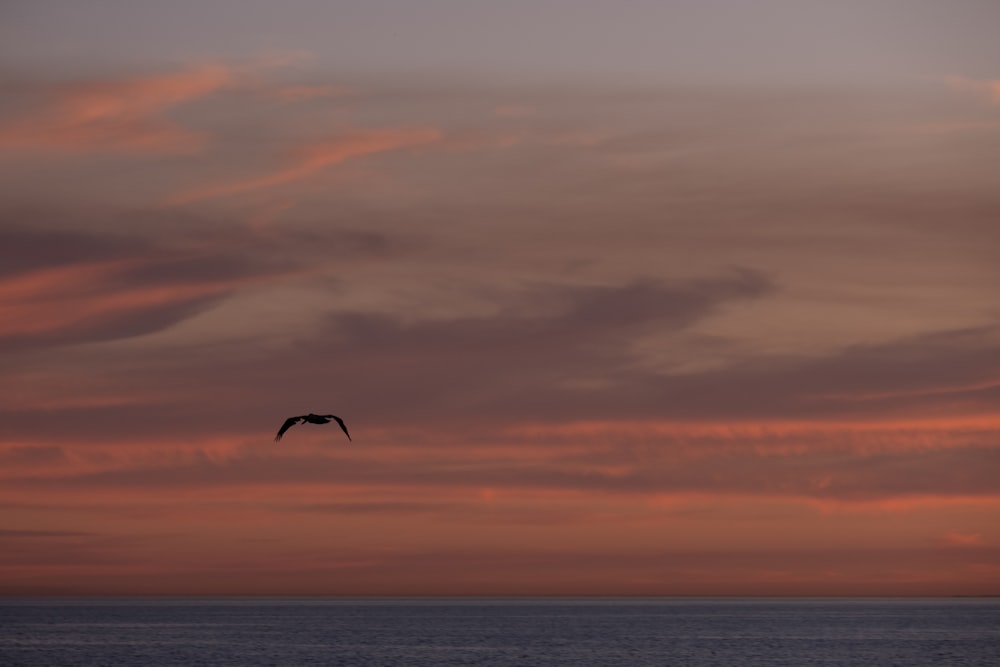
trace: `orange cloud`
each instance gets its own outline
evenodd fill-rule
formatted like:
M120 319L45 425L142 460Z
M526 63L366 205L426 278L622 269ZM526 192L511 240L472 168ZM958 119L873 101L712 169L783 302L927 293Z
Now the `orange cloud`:
M222 65L200 65L176 73L119 80L97 81L62 86L54 92L48 106L30 117L16 120L0 128L0 147L42 147L68 149L95 149L156 152L187 152L199 150L206 140L202 134L185 129L162 117L161 113L167 109L220 90L231 83L233 78L230 69Z
M325 141L300 149L297 160L285 169L256 178L214 185L182 193L171 199L169 203L182 204L231 195L264 188L268 188L300 181L326 168L343 162L351 158L432 143L441 139L441 132L433 128L388 128L390 129L358 130L332 140Z

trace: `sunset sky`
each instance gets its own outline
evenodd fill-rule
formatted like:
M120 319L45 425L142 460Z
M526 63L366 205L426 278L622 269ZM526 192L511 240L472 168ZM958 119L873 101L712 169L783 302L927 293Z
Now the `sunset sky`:
M229 1L23 0L0 4L0 594L585 595L1000 595L1000 38L1000 4L990 0L787 0ZM353 443L334 426L301 425L272 441L286 416L332 412L346 419Z

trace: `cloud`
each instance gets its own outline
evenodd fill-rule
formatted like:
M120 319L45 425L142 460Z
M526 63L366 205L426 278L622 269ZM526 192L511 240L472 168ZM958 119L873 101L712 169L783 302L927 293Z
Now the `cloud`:
M0 529L0 539L36 539L76 537L93 537L94 533L75 531L26 530L5 529Z
M140 237L98 233L84 230L32 228L14 221L35 216L30 212L4 212L3 217L4 228L0 229L0 244L8 254L0 267L0 278L42 269L53 270L83 263L101 264L149 253L152 244Z
M142 538L113 536L87 531L57 530L0 530L0 562L7 572L29 570L32 574L63 571L67 568L91 568L120 567L126 570L136 562L135 546L142 543ZM14 576L3 584L10 585L21 577Z
M930 433L927 446L961 445L991 424L975 425L996 398L996 333L989 329L946 332L844 349L811 357L774 355L737 356L719 367L678 374L647 359L637 342L653 338L668 344L732 304L760 302L781 292L759 272L738 271L716 277L673 282L642 279L616 285L536 285L495 295L495 307L484 314L419 317L339 309L334 299L310 328L293 332L294 344L268 348L249 363L242 349L159 349L155 366L138 354L90 352L90 363L99 364L105 377L132 384L134 370L144 368L143 380L170 394L189 395L191 405L165 405L160 408L109 404L76 410L73 422L87 425L88 438L114 441L133 438L137 428L186 437L203 430L247 434L274 430L268 419L255 424L245 413L297 411L330 393L330 377L339 378L337 396L327 397L359 421L388 429L435 428L460 434L499 430L515 440L527 437L506 429L536 425L541 429L587 423L607 424L606 438L654 437L658 424L750 425L734 432L747 439L760 424L762 440L777 438L780 445L804 438L802 431L825 434L864 449L894 439L921 447L919 434L903 435L916 413L927 423L914 426ZM71 434L29 410L3 417L17 437L42 440ZM211 376L211 384L191 386L191 376ZM260 387L282 387L278 402ZM228 289L225 275L204 284ZM197 408L204 400L213 403L211 411ZM209 398L221 393L229 398L221 403ZM563 436L545 431L543 439Z
M531 106L523 105L519 105L508 104L499 106L494 109L494 115L500 118L529 118L537 112Z
M983 534L976 532L970 532L950 531L936 540L939 544L949 547L981 547L985 545L985 540Z
M307 178L326 168L356 157L414 147L434 142L442 138L438 129L426 128L403 128L355 130L337 138L313 143L298 150L296 160L288 167L261 177L201 187L176 195L168 201L172 204L184 204L293 183Z
M341 97L353 95L355 91L351 88L326 84L319 84L309 85L301 84L299 85L286 85L274 86L267 90L268 94L284 102L301 102L320 98Z
M124 79L65 84L49 90L46 103L28 117L12 120L0 126L0 149L13 147L127 151L165 153L187 153L200 151L206 141L206 135L183 128L162 116L164 111L216 92L233 83L233 72L225 65L199 65L174 73Z
M20 468L30 468L35 466L56 464L65 462L66 458L63 448L51 446L14 446L0 450L0 460L9 470Z
M90 463L56 459L43 468L13 456L5 467L4 489L22 498L55 498L64 492L81 496L143 493L154 497L213 489L231 497L264 497L295 488L297 497L320 497L310 510L398 514L398 497L419 496L436 503L448 497L528 497L540 493L561 493L583 498L753 498L807 503L824 511L847 507L887 511L910 511L914 505L1000 503L1000 484L993 473L1000 461L995 442L1000 423L942 425L935 428L858 423L801 424L785 432L766 423L732 427L722 420L711 426L613 423L521 433L490 420L472 421L463 415L423 427L372 426L360 417L349 421L361 449L334 441L328 429L303 429L277 449L270 439L280 420L276 408L228 405L217 400L204 410L185 402L92 409L4 414L8 441L43 439L61 430L74 434L75 452L90 452ZM205 432L238 432L226 446L203 440ZM380 501L343 499L365 489ZM425 508L428 512L454 514L453 510L436 504ZM215 394L230 395L232 391L213 388Z
M482 585L501 563L533 592L573 565L560 590L580 592L582 582L630 581L635 592L680 579L759 583L759 592L824 580L834 591L845 582L962 581L981 591L995 539L1000 340L996 323L997 196L987 168L996 146L959 136L927 138L886 128L945 120L979 121L961 98L837 92L545 91L363 84L348 106L328 86L297 88L233 67L228 81L170 94L129 89L120 107L77 143L89 153L71 161L7 151L2 190L12 204L1 218L0 499L9 530L93 533L93 537L11 536L15 580L70 588L75 581L111 590L224 584L235 592L252 580L275 592L348 578L359 590L460 590ZM135 135L152 124L213 138L197 160L107 157L96 150L144 150ZM285 416L325 410L346 416L355 443L323 427L298 427L278 446L271 438ZM125 549L98 536L171 531ZM36 118L52 125L59 117L59 86ZM165 193L185 192L195 206L161 206ZM438 578L417 583L410 562Z
M21 249L5 273L0 274L0 301L9 315L0 326L0 351L131 337L159 330L196 314L238 288L291 269L267 259L253 260L224 250L193 250L154 244L139 237L98 236L77 232L9 230L2 234L13 247Z
M878 345L856 346L814 358L767 356L734 360L720 368L693 373L672 373L645 362L635 342L651 335L665 340L724 304L762 297L770 290L754 278L736 278L697 292L634 283L620 288L581 289L565 311L532 317L507 313L498 317L401 325L384 316L342 314L331 317L329 331L306 347L313 356L337 358L340 372L355 378L352 391L363 406L365 396L414 420L479 417L498 423L516 420L560 422L585 417L598 420L752 420L902 418L947 402L951 415L963 408L970 414L987 414L997 388L991 379L998 377L996 335L991 331L965 331L923 336ZM885 393L884 399L860 401L829 398L833 395ZM962 394L935 391L940 387L969 386Z
M377 410L383 424L492 418L502 421L531 419L552 409L553 420L581 414L571 406L589 399L562 385L574 379L604 376L612 385L595 399L611 403L591 414L615 414L613 393L627 386L637 360L631 344L635 336L657 331L667 334L685 329L728 302L759 298L773 289L765 276L741 269L725 276L671 284L646 279L622 285L540 286L507 296L504 310L493 316L410 321L385 314L353 312L321 314L318 330L299 332L297 345L275 349L248 364L241 352L233 356L216 351L203 358L195 350L158 351L159 362L142 377L167 391L198 392L190 377L208 372L220 383L231 385L226 391L232 399L214 409L243 411L264 397L255 387L283 386L282 399L290 407L307 401L330 376L351 377L356 411ZM185 316L185 309L202 307L255 277L263 268L245 257L235 261L227 271L192 281L188 275L194 270L217 272L212 255L191 263L165 262L106 267L88 265L57 270L60 281L44 290L25 288L27 277L8 283L22 292L17 307L41 314L25 322L37 331L34 335L10 333L6 346L47 345L75 340L110 339L132 333L134 327L154 328ZM164 434L225 423L186 407L184 418L172 413L173 409L111 404L78 409L73 420L95 438L131 437L134 423L159 423ZM141 354L127 361L120 352L107 359L101 374L111 378L118 364L129 377L146 364ZM23 437L43 437L49 426L37 423L29 411L23 413ZM66 303L67 313L37 306L40 293L52 304ZM100 269L111 273L84 281L82 272ZM525 402L524 389L531 386L534 400ZM89 291L86 300L73 295L85 287ZM142 411L127 416L118 411Z
M966 93L970 93L986 99L996 104L1000 104L1000 80L988 80L976 79L959 76L951 76L946 78L947 83L955 90Z
M986 446L956 447L940 450L902 450L871 453L823 448L777 453L736 446L700 452L669 439L636 443L585 447L545 446L543 455L525 460L516 446L503 453L483 453L473 439L462 448L430 449L406 455L390 455L380 447L364 455L341 449L324 453L271 452L245 449L216 460L192 454L185 462L169 457L157 462L129 462L129 456L115 456L113 464L79 472L71 467L26 475L12 469L3 481L9 491L87 491L104 495L113 490L225 488L352 488L425 490L432 495L448 489L478 493L483 488L512 493L557 492L633 497L764 498L869 505L888 500L923 499L1000 502L1000 485L992 473L1000 461L1000 453Z
M232 544L205 540L198 560L185 553L170 553L171 561L145 556L124 564L88 551L77 565L53 553L40 553L39 562L32 563L32 551L18 552L4 563L18 575L0 589L4 594L101 595L115 594L286 595L633 595L875 595L965 594L993 595L996 569L987 565L997 552L951 554L948 568L940 568L942 553L936 548L817 548L762 545L750 550L716 546L634 547L626 551L609 545L558 544L538 539L531 543L445 547L422 545L382 549L366 545L313 546L292 551L257 541L249 551L244 540L238 555Z
M99 264L33 273L4 281L0 286L0 298L12 318L0 326L0 345L5 349L132 337L161 329L195 314L238 285L238 280L208 280L203 283L158 281L135 284L128 277L141 272L131 264Z
M9 254L0 265L0 302L10 316L0 321L0 355L8 353L5 363L15 363L14 351L21 353L77 343L118 340L160 331L213 310L238 295L253 299L258 292L318 293L335 288L333 263L356 267L395 260L412 252L419 237L405 234L388 235L366 228L348 215L342 223L316 227L292 222L277 230L230 221L183 215L173 211L119 210L113 207L78 206L70 210L17 209L0 212L0 243ZM71 404L100 404L104 399L89 393L71 400L57 386L52 389ZM260 335L259 327L240 328L248 336ZM207 328L226 328L226 322L206 322ZM30 391L43 404L53 404L54 395L47 399ZM280 327L280 319L272 318L268 324Z

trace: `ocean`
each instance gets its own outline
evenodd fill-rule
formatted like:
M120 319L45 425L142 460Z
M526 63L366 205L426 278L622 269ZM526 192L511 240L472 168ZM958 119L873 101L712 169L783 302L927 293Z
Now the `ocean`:
M0 599L0 666L262 666L439 667L464 666L545 667L789 666L996 667L1000 664L1000 598L871 599L571 598L440 598L412 599L270 598L135 598Z

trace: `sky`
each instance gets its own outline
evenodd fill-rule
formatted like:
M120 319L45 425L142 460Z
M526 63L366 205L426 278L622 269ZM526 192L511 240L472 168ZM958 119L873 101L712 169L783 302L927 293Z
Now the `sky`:
M990 1L701 2L213 1L163 3L37 1L0 4L0 595L1000 595L1000 124L1000 6ZM353 441L335 426L299 425L274 442L284 418L311 412L343 416Z

